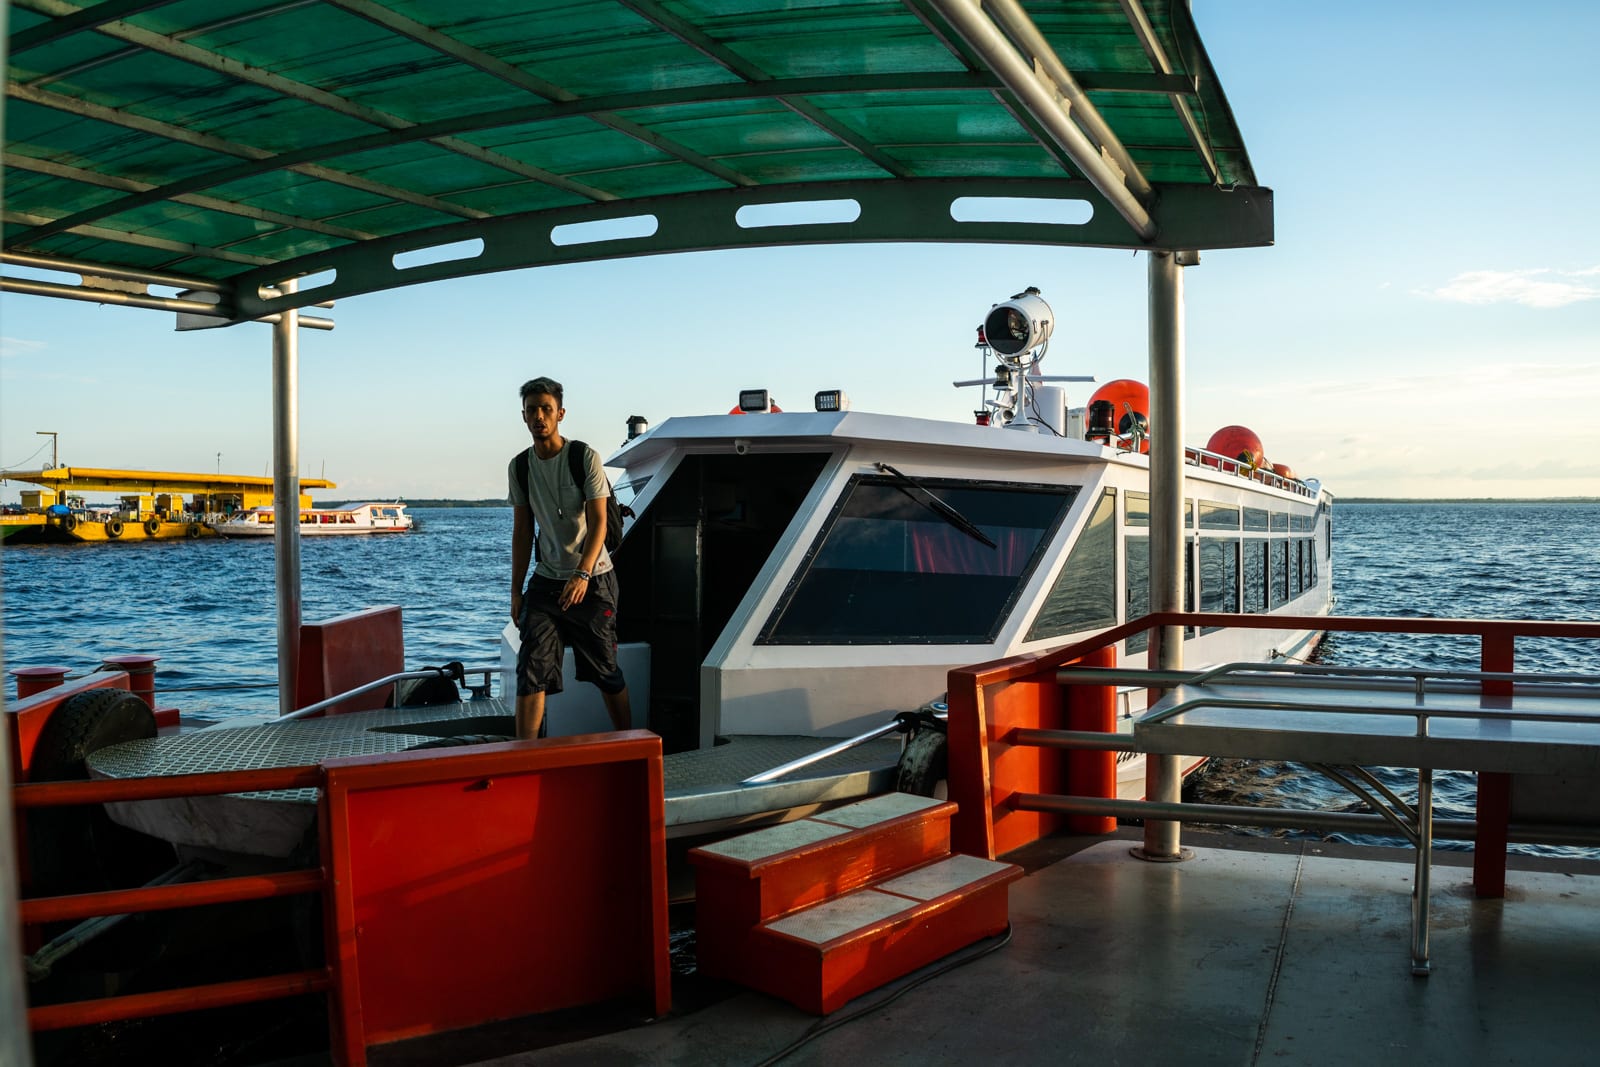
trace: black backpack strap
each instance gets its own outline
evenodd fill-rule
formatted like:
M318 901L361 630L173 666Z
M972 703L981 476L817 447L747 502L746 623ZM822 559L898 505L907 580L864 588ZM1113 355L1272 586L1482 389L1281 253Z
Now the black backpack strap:
M525 449L516 454L512 462L512 469L515 473L516 482L521 491L526 502L525 506L531 511L531 494L528 450Z
M573 481L580 491L580 495L586 500L587 460L588 446L583 441L569 438L567 448L569 468Z

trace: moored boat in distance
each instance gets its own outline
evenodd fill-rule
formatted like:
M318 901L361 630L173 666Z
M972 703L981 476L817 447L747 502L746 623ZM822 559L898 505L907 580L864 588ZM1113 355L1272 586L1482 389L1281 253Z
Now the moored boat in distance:
M414 527L413 517L405 513L406 504L396 502L364 502L326 508L302 508L299 514L301 536L355 535L408 532ZM223 537L272 537L276 528L274 507L262 506L243 511L212 525L216 532Z

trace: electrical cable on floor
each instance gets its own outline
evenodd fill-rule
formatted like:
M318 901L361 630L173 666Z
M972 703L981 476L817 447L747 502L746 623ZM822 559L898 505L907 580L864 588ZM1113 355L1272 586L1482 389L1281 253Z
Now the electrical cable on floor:
M993 943L983 946L980 950L945 961L934 969L917 977L881 1000L860 1007L846 1015L837 1015L818 1020L799 1037L785 1047L759 1063L755 1067L771 1067L822 1035L875 1012L891 1004L906 993L935 978L980 959L1002 948L1010 942L1014 930L1009 921L1004 932L989 940Z
M1250 1061L1252 1065L1258 1063L1262 1054L1279 981L1281 975L1295 902L1299 891L1306 855L1306 845L1302 845L1297 862L1288 900L1280 928L1280 933L1261 1019Z

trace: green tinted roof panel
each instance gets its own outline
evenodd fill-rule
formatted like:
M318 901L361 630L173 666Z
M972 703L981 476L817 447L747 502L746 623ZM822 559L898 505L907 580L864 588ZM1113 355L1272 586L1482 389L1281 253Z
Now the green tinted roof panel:
M41 256L211 279L229 310L253 314L297 300L260 301L261 284L311 272L337 277L319 296L346 296L423 279L606 256L800 240L925 240L1063 242L1127 247L1232 247L1271 242L1271 192L1258 188L1242 140L1184 0L1032 0L1021 7L1030 25L995 25L968 40L964 11L1003 21L1007 8L944 0L161 0L84 4L41 0L11 7L6 126L6 251L19 262ZM954 198L997 194L1091 199L1094 222L1080 227L949 221ZM854 199L864 205L857 221L807 230L737 224L742 206L802 199ZM551 241L552 228L633 214L657 217L656 233L591 247ZM426 242L484 241L477 259L397 273L392 256ZM1088 94L1067 108L1056 97L1075 81ZM1037 33L1050 51L1036 55L1023 44Z

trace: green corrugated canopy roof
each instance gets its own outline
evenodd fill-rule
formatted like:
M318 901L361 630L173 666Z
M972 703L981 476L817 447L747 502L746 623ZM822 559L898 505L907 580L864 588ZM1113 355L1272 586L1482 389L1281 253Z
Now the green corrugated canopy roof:
M1270 244L1272 193L1260 187L1184 0L878 0L101 0L11 0L4 158L4 247L11 264L80 266L90 276L150 275L213 289L228 315L239 317L436 278L623 255L772 244L905 240L1015 242L1178 250ZM301 278L293 295L269 287Z

